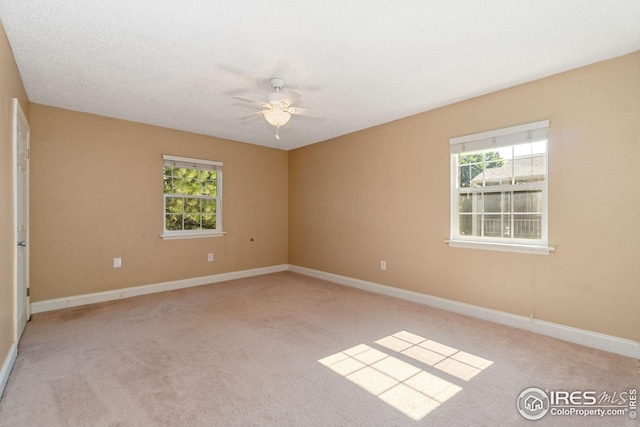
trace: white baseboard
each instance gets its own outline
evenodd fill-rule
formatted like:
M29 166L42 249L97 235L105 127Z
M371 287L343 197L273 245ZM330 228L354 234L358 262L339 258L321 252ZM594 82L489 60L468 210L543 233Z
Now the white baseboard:
M640 360L640 342L625 339L562 325L540 320L481 307L393 287L293 265L289 265L289 270L293 272L372 292L394 297L468 316L533 332L578 344L634 358Z
M402 299L476 318L525 330L633 358L640 359L640 342L625 339L513 314L490 309L371 282L293 265L277 265L260 268L147 285L36 302L31 304L31 310L33 314L65 308L78 306L191 287L289 270L301 274L368 291ZM14 344L13 360L10 353L0 375L0 393L3 388L15 359L16 350ZM8 362L8 371L4 377Z
M7 355L0 371L0 399L2 396L9 378L11 372L15 363L17 355L17 344L13 343Z
M159 283L81 295L42 301L31 303L31 313L33 314L66 308L79 306L149 294L180 289L190 287L205 285L225 281L267 274L284 271L288 270L287 264L259 268L234 272L222 273L213 275Z

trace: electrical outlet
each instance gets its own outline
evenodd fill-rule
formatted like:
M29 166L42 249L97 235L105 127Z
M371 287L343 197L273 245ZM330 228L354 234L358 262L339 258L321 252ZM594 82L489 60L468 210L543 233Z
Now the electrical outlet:
M114 258L113 263L113 267L116 268L120 268L122 266L122 262L121 258Z
M214 255L213 253L209 253L208 256L208 262L210 262L214 261Z
M385 260L381 260L380 263L380 269L384 271L385 270L387 269L387 264Z

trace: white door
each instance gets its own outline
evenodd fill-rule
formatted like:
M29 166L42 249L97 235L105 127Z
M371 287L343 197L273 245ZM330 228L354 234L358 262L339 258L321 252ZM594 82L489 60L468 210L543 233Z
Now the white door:
M16 246L16 287L15 291L16 307L16 342L19 341L27 321L30 316L29 307L29 296L28 292L29 284L29 235L28 231L29 217L29 146L30 129L29 125L17 99L14 99L14 115L13 119L14 150L16 163L14 171L15 193L15 208Z

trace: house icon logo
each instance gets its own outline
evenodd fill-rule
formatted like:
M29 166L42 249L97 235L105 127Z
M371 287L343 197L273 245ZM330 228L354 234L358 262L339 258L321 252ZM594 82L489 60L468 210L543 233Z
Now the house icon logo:
M523 417L529 420L537 420L545 416L549 409L549 399L546 393L539 388L533 387L534 388L529 388L520 393L517 403L518 410Z
M543 408L543 401L537 397L533 395L530 395L525 399L524 404L525 408L530 411L537 411Z

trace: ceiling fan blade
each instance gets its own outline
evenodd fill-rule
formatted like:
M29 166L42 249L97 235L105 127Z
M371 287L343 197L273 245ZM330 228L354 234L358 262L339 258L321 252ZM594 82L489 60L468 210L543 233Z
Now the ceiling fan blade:
M262 107L269 108L270 104L267 103L262 101L255 100L253 99L240 96L235 96L232 98L245 102L249 102L257 105Z
M317 110L295 107L290 107L286 109L286 111L292 114L318 118L324 118L324 112Z
M284 94L284 95L280 101L280 102L285 104L288 106L292 105L295 102L303 96L299 93L295 91L289 91Z
M261 110L250 115L242 117L239 118L239 120L245 121L249 121L254 120L264 115L264 113L268 110Z

